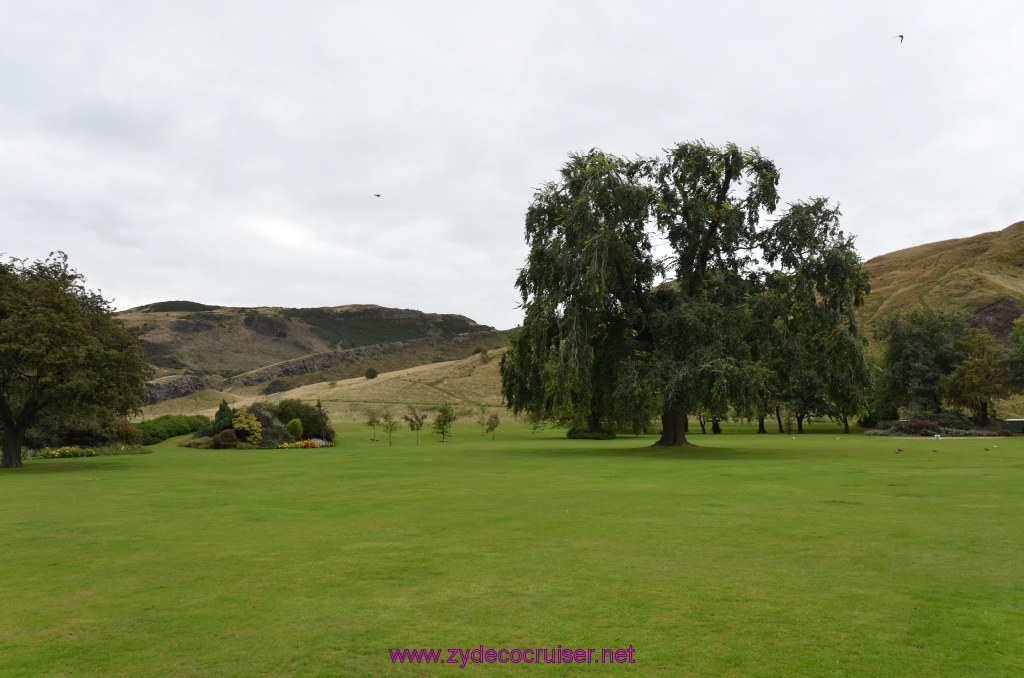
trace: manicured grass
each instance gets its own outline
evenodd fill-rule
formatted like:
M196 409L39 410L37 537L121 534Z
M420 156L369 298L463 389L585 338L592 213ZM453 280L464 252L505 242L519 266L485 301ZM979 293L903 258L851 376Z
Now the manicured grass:
M902 440L830 434L693 436L701 450L652 450L650 437L601 442L564 440L559 433L503 424L494 442L457 423L456 438L442 446L426 434L417 448L407 430L395 435L395 447L370 442L366 426L340 426L338 447L316 450L190 450L163 443L150 455L27 462L25 469L0 473L0 569L5 576L0 613L0 674L7 676L378 676L510 675L879 676L1019 676L1024 668L1024 440ZM474 648L635 648L635 665L492 664L463 670L456 665L391 664L388 648Z

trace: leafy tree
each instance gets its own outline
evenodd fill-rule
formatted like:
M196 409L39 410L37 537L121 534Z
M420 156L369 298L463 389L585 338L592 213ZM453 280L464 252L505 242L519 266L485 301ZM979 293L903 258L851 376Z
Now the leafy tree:
M798 429L802 433L802 419L809 414L828 414L842 422L849 433L848 417L865 408L870 375L863 351L864 341L854 312L869 291L867 278L853 244L853 238L845 235L839 227L840 212L823 197L791 205L784 216L762 234L762 249L765 261L775 269L768 276L773 293L782 290L782 305L774 310L780 318L784 345L778 348L773 366L777 371L786 401L797 417Z
M562 168L560 181L548 183L537 192L526 214L526 241L531 251L516 283L526 312L522 328L512 336L500 364L503 394L513 412L526 412L535 418L551 418L597 432L622 405L613 401L617 381L638 348L636 333L647 294L657 271L645 226L652 198L651 190L641 182L643 165L593 150L586 154L574 154Z
M303 428L301 420L297 418L293 418L287 422L286 427L289 434L296 440L303 440Z
M366 426L373 428L373 436L372 441L377 442L376 433L376 428L381 424L380 411L374 408L368 408L364 411Z
M487 423L486 404L481 404L477 421L480 427L481 432L480 434L482 438L485 434L485 431Z
M494 440L494 433L501 423L500 418L497 412L492 412L487 419L486 432L492 434L492 440Z
M392 435L399 426L399 422L393 418L392 413L386 408L381 416L381 426L383 431L387 434L389 446L392 446Z
M893 313L882 319L875 336L883 342L885 347L878 387L879 391L876 407L887 409L904 408L913 411L941 413L943 392L940 383L945 375L952 373L955 366L965 358L959 344L969 325L969 315L960 311L938 311L923 306L901 313Z
M744 334L746 317L745 296L758 291L760 284L741 275L754 261L752 250L762 244L757 228L762 213L776 210L779 173L774 164L755 149L743 150L732 143L721 149L701 142L688 142L667 150L664 158L648 163L657 193L655 213L658 228L666 236L675 258L675 281L670 290L663 290L653 319L656 372L652 375L660 382L662 431L658 445L686 445L687 412L703 408L721 412L730 403L746 407L756 400L758 390L749 386L765 381L764 367L738 338ZM725 341L711 334L718 330L726 330Z
M868 288L851 240L838 229L838 212L824 197L793 205L773 226L761 227L762 215L776 211L779 170L755 149L744 150L731 143L721 148L698 142L679 144L657 159L627 161L597 151L569 157L560 182L543 186L526 213L526 239L531 251L517 281L526 313L522 329L511 337L500 366L503 394L514 412L597 431L603 424L642 430L652 416L661 414L661 445L685 445L689 411L725 415L732 408L763 423L768 413L790 403L802 412L826 411L842 418L861 407L867 382L860 335L852 312ZM663 268L651 255L650 219L672 247L671 281L652 289L654 278Z
M454 410L446 401L437 407L438 412L433 423L433 432L441 437L441 442L445 442L447 437L451 436L452 425L456 417Z
M247 442L255 446L259 446L262 438L262 426L256 416L248 411L246 407L241 407L235 414L232 420L233 429L238 437Z
M989 423L989 405L993 399L1005 397L1010 393L1010 372L1002 350L988 330L981 328L968 328L957 343L957 349L965 356L951 371L939 380L938 387L945 401L955 406L969 409L978 423L984 426Z
M27 429L45 416L53 420L68 416L111 422L135 412L145 400L144 383L151 373L136 337L115 318L109 303L99 294L85 289L83 276L69 267L65 253L57 252L43 260L30 263L19 259L0 260L0 431L2 435L2 458L0 468L22 467L21 449Z
M419 445L419 432L422 428L426 418L426 414L419 413L416 407L410 405L408 408L408 413L402 417L408 424L410 429L416 434L416 444Z
M373 367L368 367L364 374L365 378L369 380L374 379L379 375L378 371Z
M210 426L210 431L209 435L213 435L231 427L231 423L234 416L234 412L225 399L222 400Z

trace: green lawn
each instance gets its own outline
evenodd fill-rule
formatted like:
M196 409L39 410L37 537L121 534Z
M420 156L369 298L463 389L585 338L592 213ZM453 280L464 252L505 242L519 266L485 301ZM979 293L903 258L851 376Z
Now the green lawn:
M567 441L559 432L502 426L495 441L481 438L470 424L456 425L456 438L442 446L426 434L417 448L407 430L396 434L395 447L370 442L367 427L341 428L338 447L318 450L189 450L164 442L150 455L27 462L25 469L0 473L0 567L6 579L0 597L0 676L495 676L632 675L765 676L1021 676L1024 664L1024 439L981 440L903 440L830 434L692 436L702 449L665 451L648 448L653 439L628 437L609 442ZM391 664L388 648L480 648L635 648L635 665L500 664L468 665Z

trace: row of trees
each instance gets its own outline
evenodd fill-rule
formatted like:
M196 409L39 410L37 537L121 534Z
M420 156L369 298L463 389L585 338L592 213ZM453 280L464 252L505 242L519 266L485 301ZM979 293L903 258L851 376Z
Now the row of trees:
M376 441L376 431L379 426L388 437L389 447L392 441L392 435L399 427L399 421L394 417L389 409L368 408L365 412L365 424L373 429L373 436L372 440ZM436 407L437 413L434 418L432 428L433 432L441 438L441 442L445 442L452 434L452 426L457 416L453 407L445 401ZM426 413L419 411L417 407L410 405L407 409L407 413L402 418L416 435L416 444L419 445L419 432L423 427L427 417ZM500 419L496 413L486 416L482 406L481 411L481 436L485 432L493 434L500 424Z
M884 349L871 408L872 419L897 419L901 410L916 419L938 414L949 408L967 410L978 424L987 425L991 414L990 406L993 400L1024 391L1024 319L1018 319L1007 345L1002 344L986 329L971 326L970 315L962 311L941 311L921 306L901 314L890 314L877 329L876 334Z
M640 429L657 416L662 420L661 445L686 444L688 413L705 411L720 416L732 409L763 422L784 407L795 413L799 427L808 413L827 412L845 422L865 405L869 375L854 311L869 289L852 240L839 229L839 210L823 197L790 204L777 220L765 219L779 208L778 168L755 149L690 142L666 150L664 157L627 160L598 150L571 155L558 180L540 187L526 213L527 262L516 279L526 317L501 361L502 390L509 407L537 419L553 419L592 434L611 427ZM659 259L653 244L661 237L670 255ZM655 285L661 275L671 281Z

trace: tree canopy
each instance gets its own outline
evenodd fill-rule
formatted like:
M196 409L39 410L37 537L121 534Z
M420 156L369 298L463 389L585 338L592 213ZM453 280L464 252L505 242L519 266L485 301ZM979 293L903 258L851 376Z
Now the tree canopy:
M779 169L756 150L689 141L666 150L663 157L628 161L596 150L571 157L561 170L561 179L538 190L526 215L527 262L517 281L525 311L524 327L513 337L501 365L503 392L512 410L587 426L591 432L603 425L640 427L654 416L662 417L662 445L686 444L687 413L708 412L721 417L730 407L763 420L766 413L784 403L802 412L823 411L842 418L862 407L868 374L854 312L868 289L853 243L838 227L839 210L822 197L790 205L783 216L765 228L760 224L778 208ZM652 243L660 234L671 252L664 261L654 258ZM656 286L656 277L667 273L670 279Z
M69 267L66 254L58 252L43 260L31 262L19 259L0 260L0 429L2 433L2 468L21 467L21 448L27 429L44 416L51 419L88 417L107 420L129 415L144 403L144 384L150 373L136 337L115 318L111 306L100 294L85 289L83 276Z

